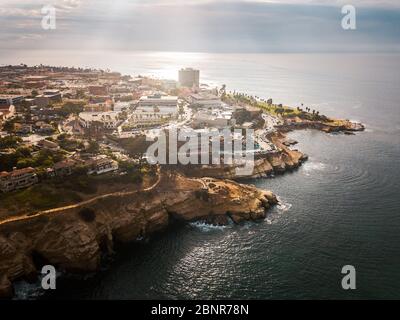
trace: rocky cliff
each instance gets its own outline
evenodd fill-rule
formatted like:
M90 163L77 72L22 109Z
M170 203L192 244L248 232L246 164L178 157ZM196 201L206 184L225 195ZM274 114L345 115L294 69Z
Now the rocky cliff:
M342 120L328 119L327 121L313 120L307 120L296 117L292 118L292 117L284 120L284 124L275 126L278 130L285 132L297 129L314 129L322 131L327 133L338 132L351 132L364 131L366 127L362 124L357 122L353 122L349 120Z
M59 270L82 272L95 271L99 268L101 253L111 253L115 241L126 242L147 236L166 227L176 220L187 221L202 220L216 224L227 224L230 218L236 223L246 220L256 220L264 218L269 207L277 203L276 197L270 192L260 190L253 186L239 184L233 181L223 181L210 178L190 179L178 174L167 172L161 174L158 182L151 188L138 192L113 193L74 205L45 211L0 222L0 296L12 296L12 281L19 278L34 279L42 263L54 264Z
M182 166L177 168L187 176L196 177L204 177L204 176L222 179L244 179L266 177L271 174L280 174L294 169L300 166L307 158L307 156L297 150L293 150L282 143L286 140L286 136L280 132L276 132L269 135L268 139L277 147L276 151L259 157L254 160L254 167L252 173L249 175L238 175L236 171L236 167L231 165L202 165Z

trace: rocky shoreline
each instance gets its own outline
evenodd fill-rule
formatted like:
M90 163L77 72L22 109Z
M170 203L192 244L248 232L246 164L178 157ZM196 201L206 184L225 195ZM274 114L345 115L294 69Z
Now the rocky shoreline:
M328 127L311 122L292 125L284 125L277 131L268 135L268 139L277 147L277 152L255 160L253 173L249 176L238 176L233 166L201 166L186 168L186 170L160 171L158 183L142 191L120 192L99 196L94 199L73 205L49 210L6 221L0 221L0 298L9 298L13 296L13 281L20 279L31 281L36 280L40 266L35 260L54 265L60 270L70 272L92 272L98 270L102 254L112 254L114 243L134 241L165 229L176 221L190 222L195 221L204 221L209 224L224 225L232 221L236 223L261 220L266 217L266 211L272 206L278 203L277 197L271 192L258 189L254 186L237 183L233 179L266 177L272 174L280 174L298 168L309 157L299 151L289 148L293 144L284 133L297 129L317 129L328 133L362 131L365 126L350 123L344 126Z
M229 180L221 180L210 178L189 178L173 172L161 172L159 181L151 188L138 192L115 193L99 197L93 200L70 206L44 211L31 216L25 216L8 221L0 221L0 297L13 297L13 281L20 279L31 281L35 280L41 267L37 261L41 261L56 266L58 270L70 272L89 272L98 270L102 253L111 254L115 242L131 242L165 229L175 221L205 221L212 224L225 225L231 220L235 223L246 221L255 221L265 218L267 210L278 202L276 196L270 192L258 189L251 185L245 185Z
M329 122L308 120L304 120L297 117L293 119L285 119L283 124L275 127L282 132L288 132L297 129L314 129L322 131L328 133L335 133L339 132L348 133L352 133L366 130L363 124L357 122L353 122L349 120L336 120L330 119Z
M292 171L302 165L307 160L308 156L297 150L293 150L286 145L285 146L286 136L281 132L276 132L269 135L268 139L277 147L278 151L254 160L254 171L249 175L245 175L241 176L236 173L236 167L231 165L222 165L184 166L177 168L187 176L196 177L202 177L206 176L221 179L231 179L235 180L257 178L264 178L271 175L282 174L288 171Z

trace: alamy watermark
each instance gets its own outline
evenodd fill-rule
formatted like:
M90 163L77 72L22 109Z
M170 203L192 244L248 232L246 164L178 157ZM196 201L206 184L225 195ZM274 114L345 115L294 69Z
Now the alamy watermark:
M344 16L341 21L341 25L344 30L356 30L357 25L356 24L356 8L352 5L346 5L342 7L341 11Z
M50 5L46 5L41 8L41 13L43 16L41 22L41 27L45 30L55 30L56 28L56 9L54 6Z
M146 152L145 157L149 164L179 164L183 165L196 164L207 165L211 164L216 165L223 164L235 166L236 175L251 175L254 167L254 155L256 151L254 141L254 130L250 129L243 130L241 129L203 130L199 132L191 129L171 129L166 132L162 130L157 137L156 141L150 145ZM150 137L146 137L146 141L155 141Z
M341 285L344 290L355 290L356 288L356 270L354 266L350 265L346 265L342 267L341 273L346 275L342 278Z
M41 285L44 290L55 290L56 288L56 276L57 276L55 267L51 265L46 265L42 267L41 273L43 276L41 281Z

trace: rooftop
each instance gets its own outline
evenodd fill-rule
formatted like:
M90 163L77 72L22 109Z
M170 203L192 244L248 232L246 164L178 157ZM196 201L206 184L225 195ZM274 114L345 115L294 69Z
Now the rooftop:
M30 173L34 173L36 171L31 167L26 167L28 168L18 169L14 169L13 171L9 172L6 171L0 172L0 177L13 177L18 175Z

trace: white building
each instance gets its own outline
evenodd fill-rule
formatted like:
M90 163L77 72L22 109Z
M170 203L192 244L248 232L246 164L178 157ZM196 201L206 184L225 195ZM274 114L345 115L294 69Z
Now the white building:
M96 158L89 160L86 164L88 167L88 174L97 174L97 175L109 172L117 171L119 167L118 166L118 162L109 158L105 157L106 158Z
M131 103L129 102L115 102L114 105L114 111L119 112L126 110L129 110L130 106L131 108Z
M187 68L179 70L179 84L184 87L188 87L190 88L194 87L198 88L200 84L200 71L195 69L190 68Z
M193 124L197 126L204 126L214 128L223 128L228 127L235 124L234 120L232 118L232 112L218 110L214 111L206 110L201 110L194 114L193 119Z
M178 96L170 96L158 94L154 95L146 96L141 97L138 104L137 110L139 111L152 112L159 113L163 115L169 115L173 116L177 115L178 111Z
M90 128L93 122L101 122L105 129L116 129L121 122L119 118L119 112L111 111L107 111L109 112L81 112L79 115L79 121L82 127L86 128Z
M222 106L222 102L220 98L218 96L208 93L199 93L195 94L191 94L188 98L189 102L192 104L201 105L199 106L207 107L218 108Z
M139 106L142 107L177 107L178 103L178 97L176 96L171 96L159 94L152 94L154 95L142 96L139 101Z

